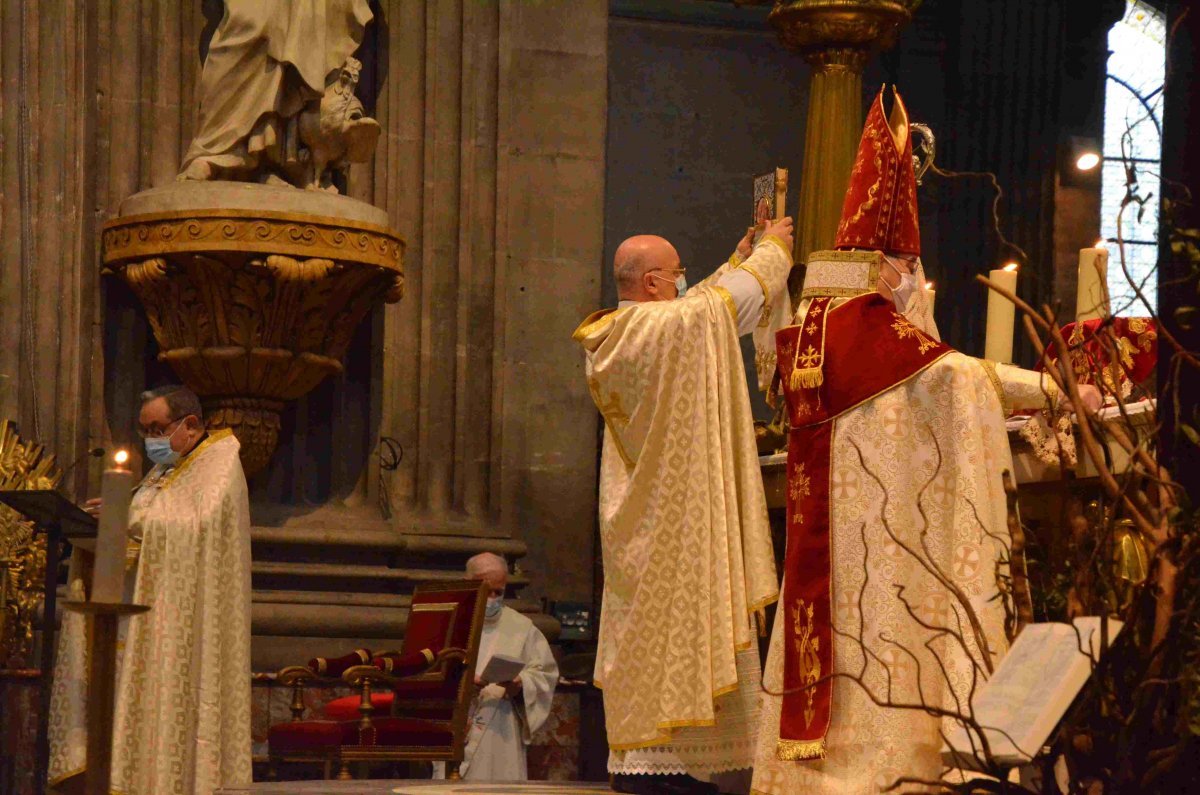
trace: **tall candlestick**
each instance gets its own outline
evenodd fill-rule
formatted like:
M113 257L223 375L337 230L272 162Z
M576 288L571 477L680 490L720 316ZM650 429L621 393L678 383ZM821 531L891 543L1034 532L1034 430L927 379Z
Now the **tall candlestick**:
M1107 284L1108 251L1098 243L1096 247L1080 249L1079 256L1076 309L1076 321L1105 318L1110 315Z
M1009 300L993 290L988 290L987 317L984 358L995 362L1012 363L1013 340L1015 321L1015 305ZM997 285L1016 295L1017 263L1011 263L1000 269L990 270L989 279Z
M127 540L128 515L134 484L133 474L126 466L129 454L123 450L116 452L112 466L104 471L101 488L102 502L99 521L91 597L92 602L115 604L123 601Z
M931 316L934 312L935 303L936 297L936 293L933 282L927 282L925 285L925 290L927 298L928 308Z

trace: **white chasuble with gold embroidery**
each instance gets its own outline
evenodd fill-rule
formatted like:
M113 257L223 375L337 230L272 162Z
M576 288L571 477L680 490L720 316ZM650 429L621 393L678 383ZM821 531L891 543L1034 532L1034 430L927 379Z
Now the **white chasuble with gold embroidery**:
M155 465L134 496L130 511L130 535L141 540L132 599L151 610L128 620L118 663L111 791L127 795L205 795L222 787L249 784L251 779L250 696L250 540L247 484L238 456L239 444L229 431L213 432L173 469ZM61 733L52 735L52 781L82 763L86 733L68 731L70 715L80 713L80 699L70 699L56 687L54 712L63 716ZM82 656L71 651L75 645L65 629L60 647L70 660Z
M588 386L607 426L603 450L599 508L605 578L595 678L604 693L611 772L722 772L751 766L761 673L755 653L752 614L776 598L778 586L738 331L737 309L728 292L711 277L680 300L637 304L589 317L574 336L585 348ZM784 290L791 257L780 243L767 238L740 267L750 269L768 289ZM723 696L732 703L728 710L716 705Z
M877 793L890 786L902 775L937 781L940 775L941 720L918 709L883 706L875 701L965 710L975 674L985 679L984 652L949 588L935 578L934 571L963 593L978 616L989 659L995 665L1006 649L996 575L1009 541L1001 473L1012 466L1001 403L1036 406L1044 397L1020 369L1000 370L952 350L907 379L833 417L828 468L828 534L831 558L832 708L820 759L786 759L789 743L779 735L784 697L765 696L752 791L761 795ZM778 610L763 680L768 694L784 692L787 609ZM897 329L886 325L862 330L862 339L840 340L841 349L865 350L875 336ZM829 367L861 367L862 360L834 362L827 347L822 388L830 387ZM970 656L943 632L926 627L960 629ZM804 300L795 316L804 319L812 301ZM785 586L779 604L789 606L793 600ZM780 347L781 362L794 353ZM844 301L835 298L831 318ZM918 334L904 339L920 345Z

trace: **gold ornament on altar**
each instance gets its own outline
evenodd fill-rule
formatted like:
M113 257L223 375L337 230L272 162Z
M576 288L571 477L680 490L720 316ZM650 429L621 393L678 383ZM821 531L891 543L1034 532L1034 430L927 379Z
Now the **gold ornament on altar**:
M32 523L7 506L0 506L0 667L24 667L30 659L34 634L33 629L38 607L41 603L46 557L45 536L36 534ZM0 427L0 490L54 489L61 480L62 472L53 455L47 455L42 445L21 439L13 422L5 421Z

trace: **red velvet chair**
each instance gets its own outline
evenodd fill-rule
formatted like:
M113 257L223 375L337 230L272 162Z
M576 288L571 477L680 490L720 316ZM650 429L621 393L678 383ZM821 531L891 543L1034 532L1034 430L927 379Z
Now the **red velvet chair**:
M448 778L457 778L465 743L467 713L473 693L475 669L488 586L480 581L457 581L417 586L413 598L401 651L375 653L362 648L340 658L313 658L306 666L291 666L280 671L276 680L292 688L292 721L270 727L268 735L269 756L273 770L280 762L309 762L323 764L328 779L336 762L339 779L351 779L349 765L354 762L415 760L446 761ZM360 694L328 703L319 719L304 719L303 689L310 686L329 687L349 684Z

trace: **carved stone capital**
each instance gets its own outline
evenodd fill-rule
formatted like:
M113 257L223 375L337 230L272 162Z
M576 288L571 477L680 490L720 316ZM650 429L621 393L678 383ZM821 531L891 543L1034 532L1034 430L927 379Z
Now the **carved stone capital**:
M107 271L123 279L139 297L161 350L159 355L204 402L208 428L232 428L239 439L244 469L249 476L265 467L275 449L284 404L305 395L326 377L343 371L341 362L357 325L374 307L399 300L403 292L403 241L388 229L352 220L284 212L216 209L148 213L117 218L104 226L103 261Z
M871 51L892 47L900 29L909 21L920 0L779 0L768 18L785 45L802 53L814 67L827 70L846 69L860 73L864 67Z

